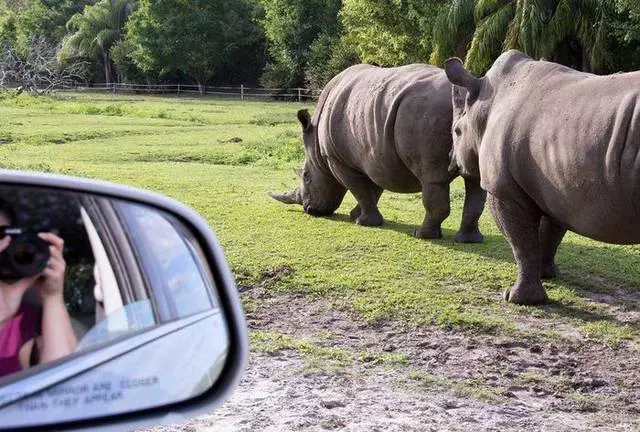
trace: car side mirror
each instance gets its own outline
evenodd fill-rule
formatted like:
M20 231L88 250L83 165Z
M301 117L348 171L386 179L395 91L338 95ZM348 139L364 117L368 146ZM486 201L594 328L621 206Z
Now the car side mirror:
M247 361L248 349L246 326L234 279L218 243L206 222L191 210L176 201L154 193L105 182L56 175L0 170L0 429L90 429L107 424L121 430L147 426L166 421L176 421L209 412L227 398L238 383Z

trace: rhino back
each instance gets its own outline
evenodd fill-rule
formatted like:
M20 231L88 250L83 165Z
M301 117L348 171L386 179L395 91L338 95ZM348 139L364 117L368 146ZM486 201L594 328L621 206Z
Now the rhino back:
M322 110L318 114L318 142L322 152L332 163L349 167L365 174L377 184L385 189L401 192L418 192L426 177L431 176L436 181L448 181L447 164L449 150L451 146L451 88L443 71L429 65L415 64L396 68L382 68L360 65L347 69L330 83L323 102Z
M598 240L616 243L632 243L640 241L640 227L633 222L640 214L640 72L600 76L579 72L553 63L528 60L510 66L508 72L499 78L489 77L495 87L495 96L481 148L481 170L484 188L497 195L510 192L509 181L525 192L542 210L568 225L571 230Z

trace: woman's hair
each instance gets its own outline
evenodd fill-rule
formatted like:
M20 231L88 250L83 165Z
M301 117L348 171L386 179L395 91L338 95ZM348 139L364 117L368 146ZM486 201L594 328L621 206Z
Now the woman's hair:
M0 214L4 215L6 219L8 219L10 224L14 224L16 220L16 214L12 206L6 201L1 198L0 199Z

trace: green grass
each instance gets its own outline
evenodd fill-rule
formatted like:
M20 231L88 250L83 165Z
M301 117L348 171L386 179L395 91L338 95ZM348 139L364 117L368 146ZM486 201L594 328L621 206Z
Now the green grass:
M486 210L480 222L486 241L479 245L461 245L451 241L460 222L464 187L459 179L452 186L452 214L443 225L444 239L435 241L416 240L410 235L424 214L419 194L384 193L379 206L388 224L380 228L359 227L348 220L348 212L356 203L349 194L335 216L317 219L303 213L300 207L283 205L270 199L265 192L290 190L297 182L291 168L299 166L304 156L295 111L313 106L295 103L248 102L202 99L70 94L52 97L0 96L0 167L56 172L105 179L154 190L185 202L208 220L224 249L232 269L244 285L261 280L264 270L287 264L293 270L270 289L325 297L336 305L357 311L364 320L393 319L409 325L433 324L456 330L526 337L561 338L563 333L555 324L560 323L594 341L616 347L623 340L638 340L638 321L623 322L604 300L622 307L631 307L620 294L637 298L640 285L640 246L609 246L569 234L557 254L562 278L544 284L553 302L545 307L519 307L501 301L501 292L515 280L515 265L509 248Z

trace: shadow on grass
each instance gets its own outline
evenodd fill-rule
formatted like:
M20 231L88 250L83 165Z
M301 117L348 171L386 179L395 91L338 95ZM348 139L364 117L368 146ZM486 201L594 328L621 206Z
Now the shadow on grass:
M559 248L556 261L561 270L557 280L572 289L580 296L597 302L617 306L623 305L629 310L640 310L640 291L633 275L627 275L629 268L640 267L640 257L620 249L605 249L595 246L583 245L564 241ZM494 234L486 234L483 244L464 244L454 242L456 231L443 229L443 238L432 240L416 239L416 242L429 241L458 252L474 253L494 260L515 263L511 248L503 236ZM580 317L586 321L615 320L614 316L597 314L577 308L571 305L564 305L556 302L546 306L546 310L568 317ZM368 229L385 229L412 236L416 226L410 224L390 222L386 221L384 225L377 227L368 227ZM336 222L353 224L348 215L337 213L327 218ZM514 270L513 279L517 276Z

